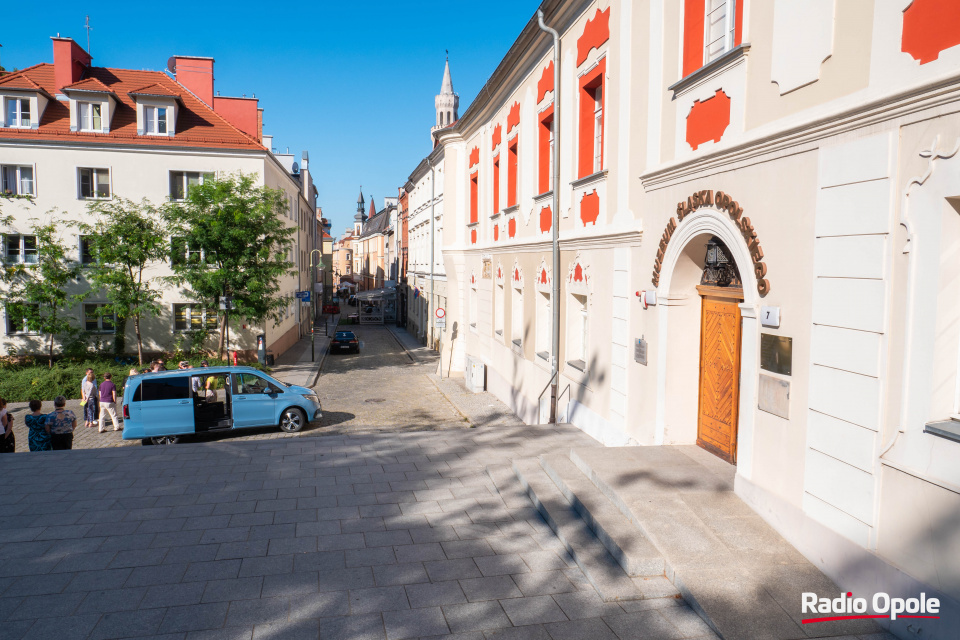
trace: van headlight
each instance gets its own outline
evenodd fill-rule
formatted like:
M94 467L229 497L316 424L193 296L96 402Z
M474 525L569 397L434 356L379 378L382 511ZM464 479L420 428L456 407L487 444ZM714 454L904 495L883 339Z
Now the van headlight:
M304 398L318 406L320 405L319 397L315 394L303 394Z

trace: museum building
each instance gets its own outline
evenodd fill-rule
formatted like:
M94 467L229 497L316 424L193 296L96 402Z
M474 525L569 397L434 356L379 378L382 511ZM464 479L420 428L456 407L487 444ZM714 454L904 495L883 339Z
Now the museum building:
M441 366L477 379L529 424L549 422L552 365L558 370L557 420L574 424L606 445L696 444L736 467L736 493L838 584L853 582L875 592L879 583L940 595L953 604L960 596L960 560L948 551L960 543L955 516L960 510L960 8L931 0L717 2L669 0L573 2L542 2L544 24L559 31L559 70L552 36L532 18L458 122L433 132L442 153L445 204L442 243L449 300ZM559 352L553 348L553 313L559 307ZM553 225L559 234L559 270L553 267Z

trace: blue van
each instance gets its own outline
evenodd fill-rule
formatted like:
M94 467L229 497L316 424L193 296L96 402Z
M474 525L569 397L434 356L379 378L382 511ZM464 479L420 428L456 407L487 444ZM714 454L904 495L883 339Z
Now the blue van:
M184 435L258 427L275 426L288 433L298 432L306 425L322 418L321 404L315 392L308 388L289 385L251 367L227 366L197 368L147 373L129 377L124 388L122 407L124 422L123 439L128 440L141 439L144 444L171 444L179 442Z

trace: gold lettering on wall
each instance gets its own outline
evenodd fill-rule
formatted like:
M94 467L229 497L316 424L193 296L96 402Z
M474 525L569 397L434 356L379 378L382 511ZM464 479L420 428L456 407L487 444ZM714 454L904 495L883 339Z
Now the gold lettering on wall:
M667 246L679 223L696 210L702 207L712 207L726 212L739 230L746 244L753 263L753 272L757 279L757 291L763 297L770 291L770 284L765 278L768 268L763 261L764 253L758 239L757 233L749 217L743 216L743 210L737 202L723 191L700 190L677 204L676 217L671 217L661 238L656 255L652 277L652 282L655 287L659 286L660 271Z

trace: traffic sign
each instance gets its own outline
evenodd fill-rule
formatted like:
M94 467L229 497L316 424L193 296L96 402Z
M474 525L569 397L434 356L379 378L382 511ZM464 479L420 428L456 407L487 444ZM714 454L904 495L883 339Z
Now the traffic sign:
M440 307L438 307L435 312L435 314L438 320L443 319L445 319L445 312L444 308Z
M304 302L310 302L311 298L311 293L308 289L304 291L296 291L296 297Z
M445 317L438 317L435 321L435 327L440 328L445 328L446 322L446 321Z

